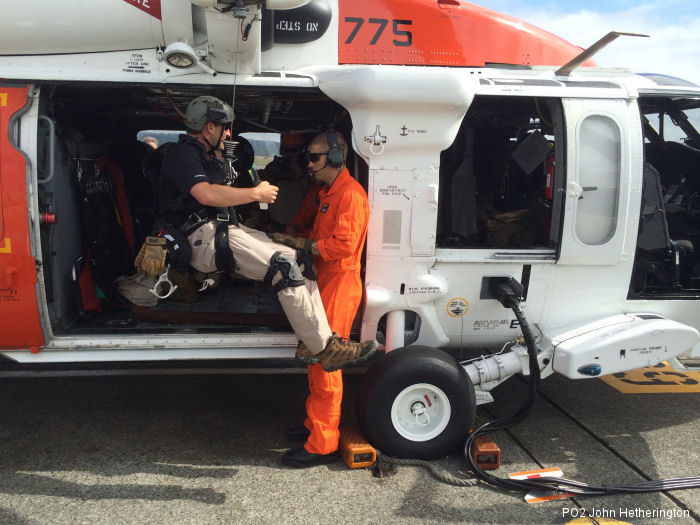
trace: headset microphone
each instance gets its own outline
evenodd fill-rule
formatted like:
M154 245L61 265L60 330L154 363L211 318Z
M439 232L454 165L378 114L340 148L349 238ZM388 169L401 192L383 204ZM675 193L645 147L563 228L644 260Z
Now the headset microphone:
M223 152L223 156L225 160L230 182L232 183L238 178L238 174L234 167L234 163L236 162L237 158L235 153L239 145L239 142L232 140L223 140L224 151Z
M232 140L223 140L224 150L223 154L226 159L231 160L235 160L236 156L235 155L236 150L239 144L239 142Z
M329 165L327 161L326 162L321 168L320 168L316 170L310 169L307 168L307 173L311 174L309 175L314 175L319 172L326 168Z

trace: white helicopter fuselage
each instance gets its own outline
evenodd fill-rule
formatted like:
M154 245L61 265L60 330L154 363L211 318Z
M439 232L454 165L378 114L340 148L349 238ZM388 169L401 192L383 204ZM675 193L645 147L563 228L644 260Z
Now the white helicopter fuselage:
M418 15L426 2L356 3L331 0L267 2L266 9L248 1L237 14L233 2L129 0L82 3L33 0L4 11L0 43L0 95L24 98L4 121L13 126L7 139L27 160L23 200L29 220L23 224L8 221L2 235L12 239L14 252L1 253L17 271L5 279L8 290L18 290L19 303L3 301L4 331L19 325L29 334L0 339L1 354L20 362L53 362L279 358L290 356L296 343L292 333L254 336L238 334L98 333L91 336L64 330L63 319L72 308L55 304L69 289L55 285L68 264L49 265L41 240L50 228L39 219L50 203L38 187L58 192L47 178L46 149L60 164L60 133L73 123L56 121L59 131L46 130L43 121L54 119L52 90L59 90L64 105L71 101L69 89L107 99L111 89L134 89L137 93L238 92L269 94L270 104L259 113L258 129L269 128L267 118L282 107L279 94L315 92L345 109L350 120L355 170L363 174L371 208L364 275L366 296L358 333L363 340L379 337L387 351L404 346L500 348L520 335L519 321L488 292L492 278L513 278L523 286L522 307L542 346L544 367L577 379L655 364L692 349L698 353L700 279L694 245L669 231L664 208L649 209L653 180L665 191L674 177L663 158L655 167L647 150L668 141L646 131L646 115L666 116L692 107L700 97L700 89L681 81L665 83L624 70L581 67L562 74L559 63L540 62L535 55L514 67L493 65L510 59L498 49L478 63L465 49L438 50L419 38L445 21L431 21L427 30ZM508 21L485 9L454 1L448 9L453 20L489 19L495 32ZM646 220L662 221L652 247L639 245ZM501 371L482 377L472 368L469 373L474 384L498 381ZM544 61L575 48L557 41ZM687 220L697 219L691 192L685 201ZM514 352L513 373L518 372L523 359ZM264 25L274 11L274 25ZM368 12L383 8L384 16ZM71 231L77 236L77 217Z

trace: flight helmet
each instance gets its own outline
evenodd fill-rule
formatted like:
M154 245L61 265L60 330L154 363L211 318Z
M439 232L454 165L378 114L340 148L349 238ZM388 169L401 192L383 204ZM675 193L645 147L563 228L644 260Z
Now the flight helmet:
M218 124L227 124L232 122L234 118L233 109L227 104L215 97L209 96L199 96L191 101L187 107L184 116L184 123L189 130L196 132L201 132L207 122L214 122Z

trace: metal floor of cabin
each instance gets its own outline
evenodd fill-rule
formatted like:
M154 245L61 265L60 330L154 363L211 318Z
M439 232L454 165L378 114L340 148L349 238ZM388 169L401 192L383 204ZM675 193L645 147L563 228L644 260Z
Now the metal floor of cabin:
M216 289L197 294L196 302L177 301L170 299L160 300L156 306L150 307L133 305L102 312L90 312L78 318L67 328L55 331L57 335L104 334L132 334L222 333L289 332L291 328L275 295L271 288L248 281L245 285L223 285Z

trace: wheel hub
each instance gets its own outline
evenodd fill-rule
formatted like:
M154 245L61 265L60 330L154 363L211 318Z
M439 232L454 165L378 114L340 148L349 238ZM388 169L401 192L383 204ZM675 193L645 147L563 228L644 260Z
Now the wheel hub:
M446 429L451 417L451 404L443 390L434 385L426 383L418 383L407 387L396 396L392 405L391 414L392 423L397 433L406 439L417 442L422 442L430 440L438 436Z
M421 402L415 402L411 407L411 413L416 416L424 414L426 409L425 405Z

